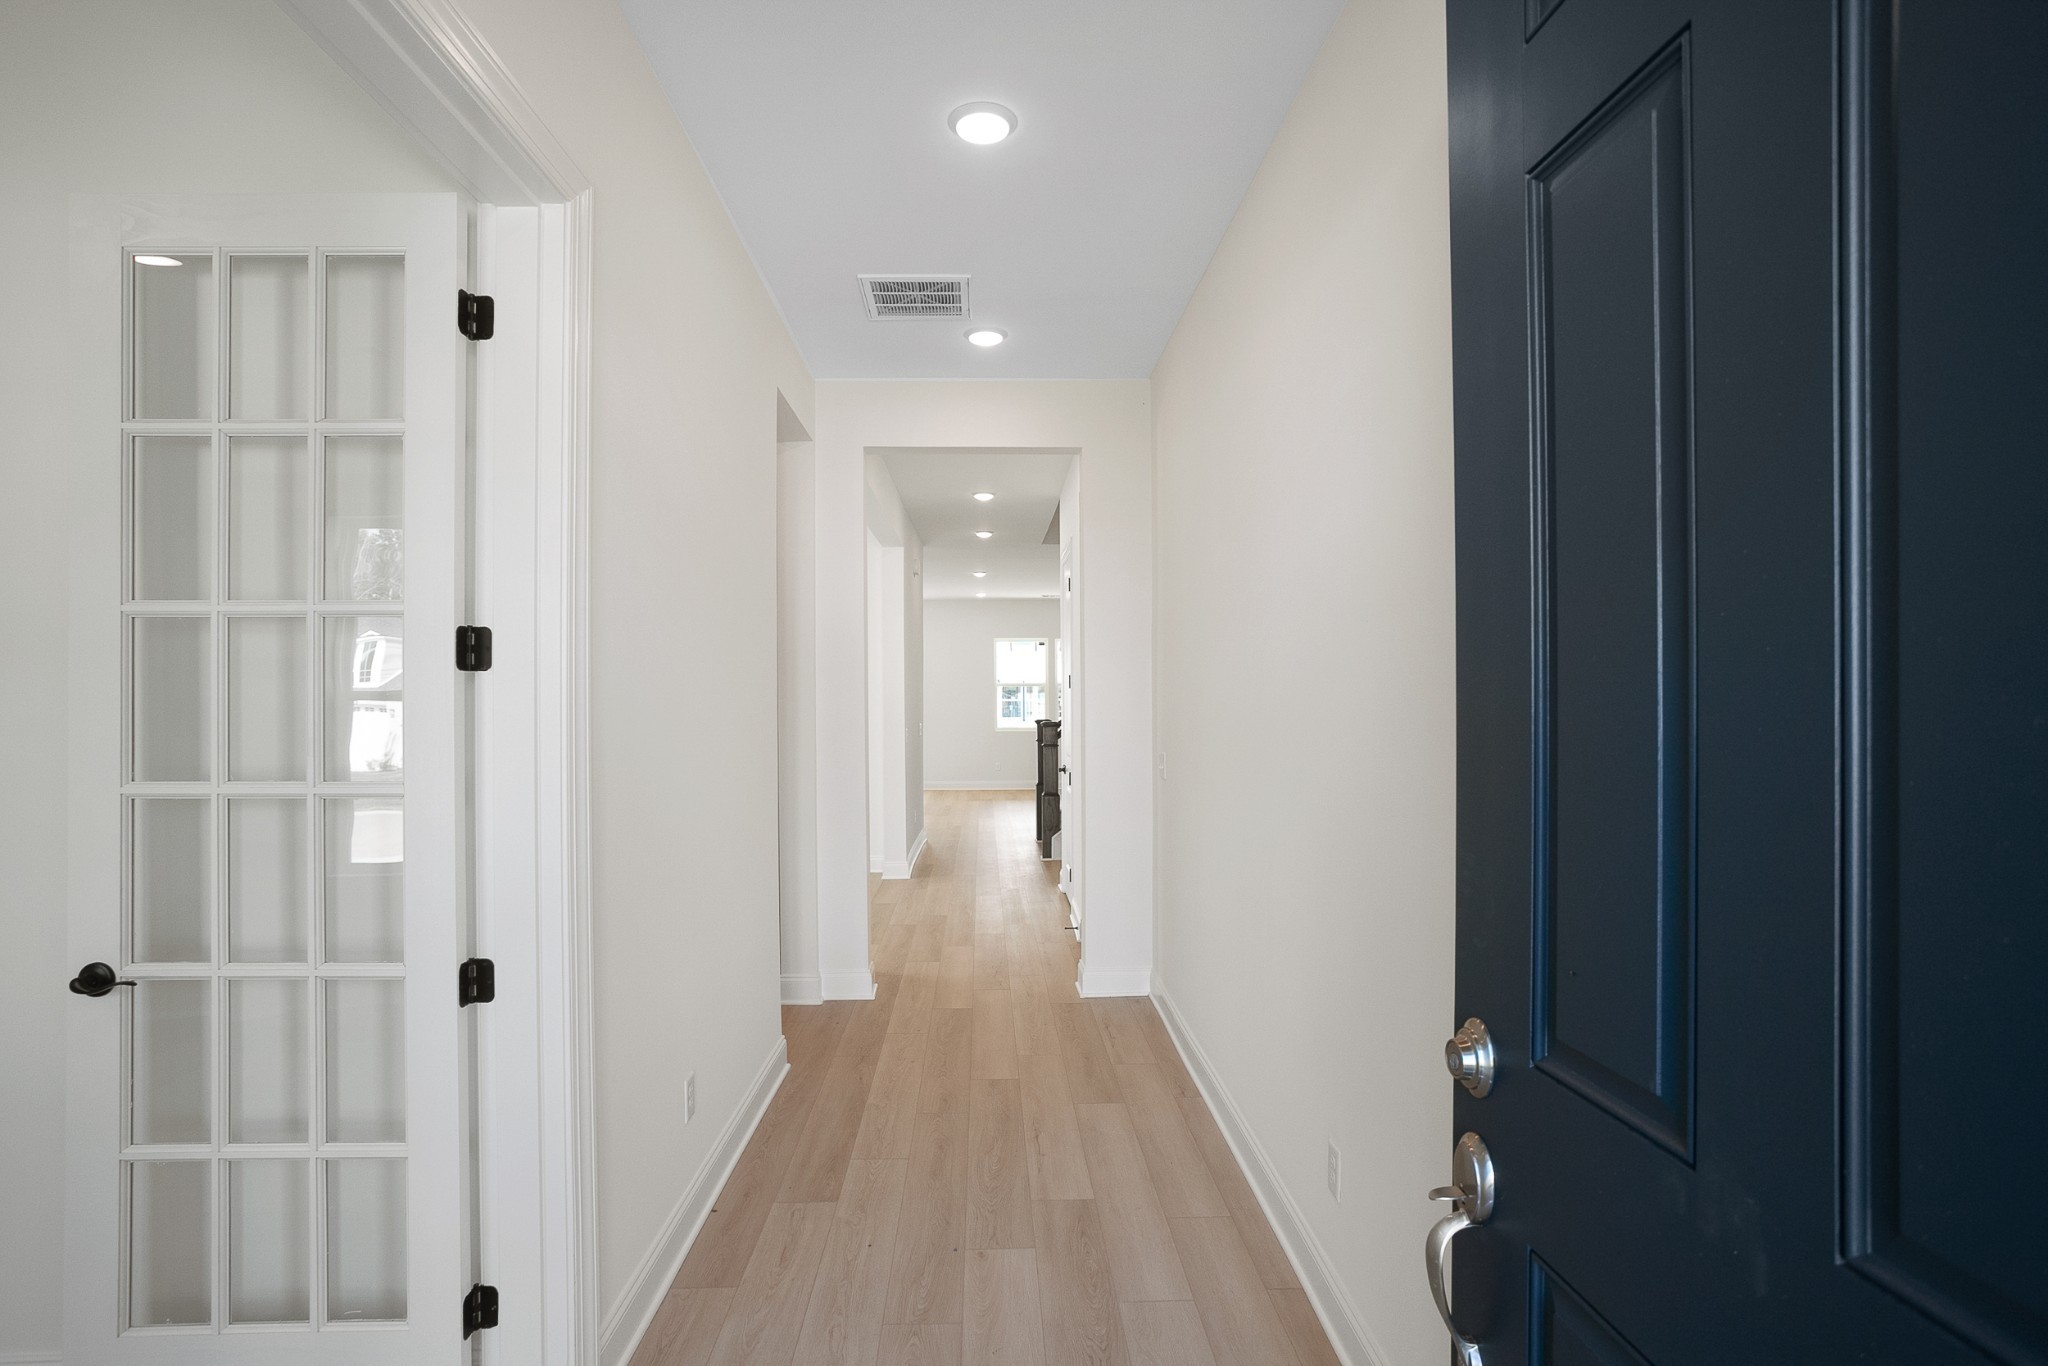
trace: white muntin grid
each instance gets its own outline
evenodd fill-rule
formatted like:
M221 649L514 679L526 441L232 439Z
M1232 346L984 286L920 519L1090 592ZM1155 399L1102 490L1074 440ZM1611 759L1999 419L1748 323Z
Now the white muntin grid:
M328 804L366 799L402 803L403 772L386 782L349 779L347 718L357 693L351 684L323 696L323 680L349 680L353 654L333 628L348 619L387 619L403 628L403 602L338 598L328 580L328 460L338 443L357 437L404 439L402 396L387 420L340 419L328 417L328 264L331 258L404 258L399 249L129 247L123 291L122 564L121 974L140 983L121 995L120 1307L124 1334L188 1334L354 1330L403 1327L405 1320L329 1320L328 1186L334 1161L406 1159L403 1064L385 1088L401 1106L391 1141L343 1142L332 1139L325 1026L333 1000L361 981L404 982L403 962L328 962ZM204 1254L211 1259L209 1323L169 1326L137 1324L133 1306L133 1192L138 1162L183 1160L208 1164L208 1199ZM134 265L138 253L210 262L213 315L212 413L196 418L152 418L137 414L136 278L155 267ZM236 1162L296 1161L304 1178L308 1315L297 1323L232 1323L231 1172ZM205 961L136 962L135 814L139 800L203 800L208 812L208 945ZM138 601L137 464L145 438L184 438L199 443L210 479L211 559L207 598ZM233 263L253 257L304 261L306 304L298 338L305 368L303 417L234 418ZM265 799L300 803L299 960L235 962L231 957L231 803ZM177 981L205 984L206 1142L137 1144L133 1101L142 993ZM265 980L299 982L299 1057L290 1076L304 1091L293 1099L307 1123L303 1141L231 1143L235 984ZM297 776L244 781L230 778L235 742L230 651L236 623L265 619L301 622L297 714L303 759ZM137 636L153 618L204 622L205 670L199 680L206 726L204 775L170 781L140 780L137 761ZM259 440L297 444L303 505L299 569L302 598L282 600L232 599L236 442ZM403 987L390 989L403 1037ZM407 1239L403 1225L389 1232L402 1250ZM405 1294L401 1255L396 1294ZM403 690L371 695L399 700Z

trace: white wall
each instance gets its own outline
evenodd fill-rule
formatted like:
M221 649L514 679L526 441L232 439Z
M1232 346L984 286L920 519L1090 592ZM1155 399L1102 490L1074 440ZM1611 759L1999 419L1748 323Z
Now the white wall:
M810 377L729 217L613 0L457 0L594 187L591 508L591 682L594 968L599 984L640 981L658 964L661 989L596 992L600 1311L614 1312L627 1292L663 1275L671 1215L780 1039L776 652L778 393L812 433ZM683 1125L681 1079L697 1074L698 1117Z
M66 961L66 740L69 464L67 269L70 194L449 190L454 182L267 0L9 0L0 11L0 294L7 320L0 341L0 573L14 587L4 612L9 666L0 670L0 714L11 718L6 751L17 780L0 788L0 826L7 877L0 883L0 1327L0 1360L57 1352L62 1331L64 1027L67 1011L93 1008L64 990L77 965Z
M1301 1221L1305 1245L1329 1273L1323 1307L1360 1364L1442 1361L1446 1342L1424 1287L1419 1251L1433 1211L1420 1197L1448 1170L1452 1097L1439 1060L1452 1020L1455 726L1452 436L1444 16L1441 0L1353 0L1335 27L1155 373L1158 529L1160 710L1160 992L1184 1022ZM1344 1153L1343 1203L1324 1189L1325 1139Z
M926 785L931 788L1032 788L1036 783L1037 741L1035 729L1000 731L995 726L994 641L999 638L1058 638L1060 605L1053 599L929 599L925 605L925 673Z
M881 770L882 856L878 870L889 878L907 878L924 836L924 747L922 719L923 658L923 545L884 458L868 453L864 462L867 525L886 553L870 562L871 626L868 644L871 677L877 677L881 688L882 744L870 754Z
M778 608L779 895L782 997L785 1003L810 1003L821 999L818 975L816 860L816 779L815 572L814 447L810 441L778 445Z
M1088 662L1087 726L1079 744L1087 790L1082 811L1089 861L1083 872L1089 919L1083 936L1081 990L1088 995L1142 994L1149 989L1153 958L1152 603L1152 474L1149 384L1137 381L828 381L817 384L819 673L842 667L859 675L862 644L863 470L869 447L1078 449L1079 533L1086 562L1082 645ZM850 697L829 721L821 698L819 874L821 938L840 932L866 959L865 807L860 701Z

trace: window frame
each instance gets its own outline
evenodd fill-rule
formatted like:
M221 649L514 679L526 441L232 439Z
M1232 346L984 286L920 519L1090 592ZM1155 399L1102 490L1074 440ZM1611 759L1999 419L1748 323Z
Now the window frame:
M992 667L995 704L994 729L1001 734L1036 733L1038 719L1050 719L1053 711L1050 675L1052 664L1052 639L1048 637L996 637L992 647ZM1026 643L1038 646L1043 667L1038 682L1004 682L1000 662L1004 644ZM1016 722L1008 722L1003 715L1003 691L1012 688L1039 688L1039 716Z

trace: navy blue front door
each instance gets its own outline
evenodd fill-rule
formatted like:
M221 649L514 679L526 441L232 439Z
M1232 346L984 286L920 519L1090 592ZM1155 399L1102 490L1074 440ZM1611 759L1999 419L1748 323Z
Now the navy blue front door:
M1500 1051L1492 1092L1458 1095L1455 1134L1478 1133L1497 1170L1493 1215L1454 1241L1456 1319L1488 1365L2048 1364L2048 1060L2038 1039L2048 1012L2048 77L2048 0L1449 0L1459 604L1458 1018L1481 1017Z

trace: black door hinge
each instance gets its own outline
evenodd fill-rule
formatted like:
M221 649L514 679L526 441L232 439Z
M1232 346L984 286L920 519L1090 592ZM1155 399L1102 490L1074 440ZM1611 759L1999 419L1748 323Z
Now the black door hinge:
M456 630L456 666L458 671L471 672L487 671L492 667L493 649L492 631L488 627L461 625Z
M463 336L473 341L490 340L494 334L494 298L490 296L458 290L458 328Z
M471 958L459 966L458 1007L491 1002L495 1000L495 969L493 960L486 958Z
M497 1327L499 1322L499 1293L496 1287L477 1283L467 1294L463 1303L464 1339L468 1338L478 1331Z

